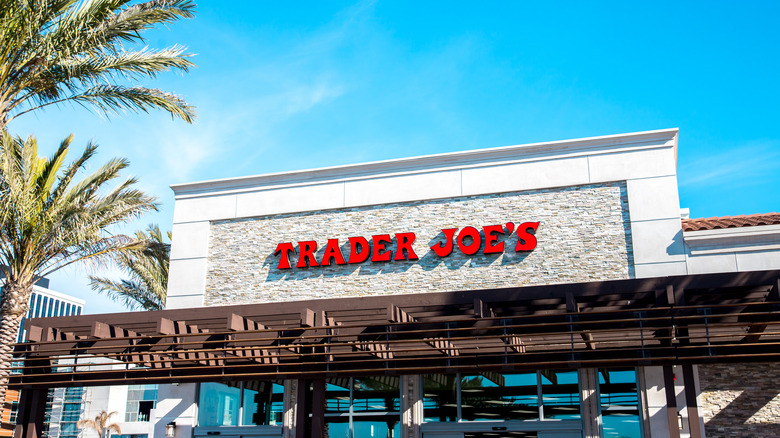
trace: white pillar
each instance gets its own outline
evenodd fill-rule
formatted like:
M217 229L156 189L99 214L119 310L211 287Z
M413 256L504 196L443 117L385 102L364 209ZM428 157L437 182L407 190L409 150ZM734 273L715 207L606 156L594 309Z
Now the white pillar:
M296 425L297 401L298 380L292 379L284 381L284 402L283 407L284 411L283 416L283 423L282 434L283 438L295 438L296 434Z
M401 438L421 438L421 425L423 421L423 402L422 379L420 375L406 375L401 377Z
M584 368L579 370L580 394L580 399L583 428L583 438L600 438L601 423L598 378L597 369L593 368Z

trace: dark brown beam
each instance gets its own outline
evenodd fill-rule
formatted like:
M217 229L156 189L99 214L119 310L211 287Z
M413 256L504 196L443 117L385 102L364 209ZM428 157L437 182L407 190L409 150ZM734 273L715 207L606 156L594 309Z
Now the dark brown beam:
M496 326L495 313L490 306L479 298L474 298L474 315L476 319L481 320L474 324L476 328L493 328L501 326ZM501 338L503 343L517 353L524 353L526 350L521 337L516 335L509 335Z
M278 351L270 349L253 349L250 347L258 345L257 337L266 340L269 347L273 341L277 338L278 332L267 332L268 328L262 324L239 315L235 314L231 314L228 318L227 329L236 333L229 335L229 339L236 348L233 352L237 357L249 357L254 361L260 363L279 364ZM244 340L251 339L255 341L248 345L239 341Z
M433 348L438 350L448 356L459 356L459 349L446 338L426 338L426 343ZM392 304L388 305L388 321L395 323L413 323L418 322L415 317L402 309Z
M160 338L151 338L130 330L97 321L92 325L91 338L102 340L99 346L104 347L112 345L122 348L121 353L128 355L130 361L139 362L144 366L155 368L171 365L163 360L161 356L149 352ZM114 339L116 338L136 338L134 339Z
M196 341L200 342L209 341L210 336L208 331L200 328L196 325L192 325L180 320L172 320L165 318L158 319L158 333L164 335L173 336L174 339L179 338L191 342ZM202 365L215 366L224 366L224 354L218 355L213 352L208 352L192 351L188 348L184 348L179 351L174 349L172 354L181 359L191 360ZM201 334L204 336L182 338L180 335L192 335L194 334ZM203 349L207 349L207 344L204 344Z
M748 327L747 334L741 342L750 343L758 342L761 336L765 331L768 325L766 324L753 324ZM780 279L777 279L772 286L772 287L766 296L766 302L780 302Z
M576 314L580 312L580 306L572 293L566 293L566 309L568 313ZM585 329L580 332L581 337L585 343L588 349L592 350L596 350L596 344L592 334L589 330ZM572 327L576 330L579 329L579 324L576 324Z

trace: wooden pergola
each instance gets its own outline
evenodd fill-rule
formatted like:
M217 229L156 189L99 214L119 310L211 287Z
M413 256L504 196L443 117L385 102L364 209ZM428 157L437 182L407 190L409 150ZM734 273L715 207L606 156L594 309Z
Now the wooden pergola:
M544 369L691 364L696 363L770 361L780 359L780 270L694 275L513 288L316 300L35 319L26 321L26 342L16 345L11 388L23 390L16 436L33 437L40 433L47 389L57 387L152 383L297 379L308 381L348 376L425 374L437 372L514 371Z

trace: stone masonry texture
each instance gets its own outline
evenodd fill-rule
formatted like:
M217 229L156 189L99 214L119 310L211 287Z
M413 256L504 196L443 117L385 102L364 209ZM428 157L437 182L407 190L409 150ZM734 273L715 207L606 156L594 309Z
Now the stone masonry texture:
M712 364L698 366L701 391L699 399L705 424L705 433L708 438L743 437L780 437L780 371L780 367L775 363Z
M212 222L210 232L207 280L204 305L213 305L285 301L371 295L381 295L510 287L629 278L633 276L633 256L625 183L614 183L412 202L268 216ZM417 235L413 247L420 260L408 260L314 267L278 270L279 255L273 255L278 243L313 240L318 243L317 260L321 260L328 239L338 238L345 259L349 256L348 237L363 236L370 242L373 234L393 234L411 231ZM469 257L455 248L450 256L440 258L428 247L443 240L442 229L472 227L482 230L482 226L539 221L540 225L536 233L538 246L532 252L515 252L516 233L498 239L506 242L504 253L483 255L484 239L479 253ZM395 241L387 247L395 252Z

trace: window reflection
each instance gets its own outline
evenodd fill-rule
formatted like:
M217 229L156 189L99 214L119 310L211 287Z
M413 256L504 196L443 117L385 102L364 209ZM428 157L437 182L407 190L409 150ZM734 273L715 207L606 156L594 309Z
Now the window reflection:
M484 372L476 374L454 374L450 375L438 374L423 376L424 408L424 422L483 421L522 420L539 420L541 410L545 419L580 419L580 410L578 376L576 371L545 371L529 373L512 373Z
M198 408L198 425L203 426L271 425L281 424L283 408L283 386L277 383L268 381L246 381L229 384L209 382L201 384ZM239 412L243 412L242 418L239 423ZM243 403L243 410L239 409Z
M546 370L540 372L542 386L544 419L580 419L580 414L579 390L578 381L578 373L575 371L556 371Z
M466 421L502 420L522 420L538 418L538 402L537 379L536 373L522 374L505 374L489 372L478 375L462 375L461 380L461 388L462 418Z
M282 385L268 381L248 381L244 382L243 393L243 412L242 425L282 425L284 389Z
M396 376L379 376L375 377L351 378L334 378L326 380L326 436L330 438L359 438L368 437L387 438L400 437L400 378Z
M458 375L454 374L435 374L423 376L424 406L424 422L452 422L457 421L457 381Z
M637 438L642 437L639 416L639 400L635 369L599 369L599 385L603 430L603 437Z
M233 426L238 425L238 417L240 397L240 389L235 387L231 387L225 384L208 382L200 384L200 398L198 407L199 425L204 426Z

